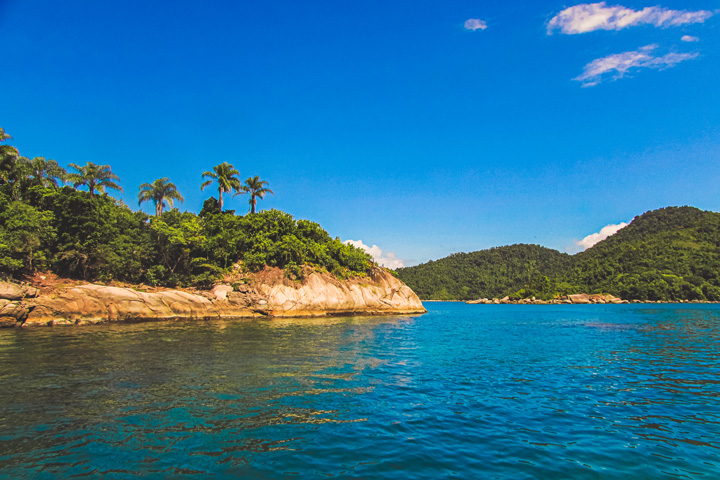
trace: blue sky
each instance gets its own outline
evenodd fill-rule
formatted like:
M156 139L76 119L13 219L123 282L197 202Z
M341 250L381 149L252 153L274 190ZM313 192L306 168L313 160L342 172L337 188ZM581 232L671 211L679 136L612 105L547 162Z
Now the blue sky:
M0 76L0 123L23 155L55 158L60 164L108 163L120 177L125 194L110 192L136 209L138 185L167 175L187 199L179 207L196 213L212 191L200 191L201 173L226 160L237 167L242 179L259 174L276 193L260 203L262 209L277 208L320 223L332 236L360 241L409 266L455 253L517 243L534 243L565 251L578 251L576 242L608 225L621 224L646 211L670 205L691 205L717 211L720 193L720 0L670 0L588 3L557 1L266 1L190 1L0 0L0 42L3 46L3 70ZM241 195L226 202L240 213L247 209L247 200Z

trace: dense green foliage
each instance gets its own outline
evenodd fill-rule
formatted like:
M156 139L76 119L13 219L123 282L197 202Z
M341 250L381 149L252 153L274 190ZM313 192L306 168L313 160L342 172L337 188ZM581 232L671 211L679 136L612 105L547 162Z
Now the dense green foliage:
M182 198L173 185L164 178L142 186L138 200L153 200L158 208L154 217L131 209L103 192L105 188L120 189L118 177L105 165L72 166L78 173L68 174L55 163L27 160L8 144L0 147L0 277L19 277L39 271L51 271L61 276L94 281L119 281L169 286L209 286L236 264L254 272L267 266L284 267L294 278L302 275L302 264L330 272L340 278L365 274L372 264L371 257L362 250L334 239L316 223L305 220L296 220L289 214L274 209L237 217L232 211L222 211L218 199L208 199L199 215L178 210L162 211L163 201ZM228 192L235 182L232 177L236 171L230 164L223 164L208 176L218 182L220 194ZM66 181L89 190L81 191L61 184ZM10 138L0 128L0 141ZM36 168L49 167L39 173Z
M249 270L261 270L265 265L292 268L307 264L326 270L340 277L366 272L371 263L370 257L363 251L332 238L318 224L304 220L296 220L289 214L274 209L240 217L228 212L206 213L203 217L173 209L153 218L142 212L134 212L108 195L93 195L67 187L57 188L38 187L30 188L22 201L14 201L0 188L0 276L17 276L39 270L50 270L59 275L74 278L105 281L115 280L156 285L208 285L241 260Z
M173 201L177 200L182 203L184 199L177 190L176 185L168 181L167 176L156 180L152 184L148 183L141 184L139 188L138 204L149 201L153 202L155 206L155 215L160 216L167 205L171 209L173 206Z
M628 299L669 300L720 300L720 214L689 207L671 207L645 213L638 217L627 227L590 249L575 256L572 270L566 275L570 281L585 288L591 292L605 291Z
M268 266L283 267L292 278L302 277L303 265L330 272L340 278L365 273L373 263L370 256L360 249L331 238L318 224L275 210L254 213L258 198L273 192L266 188L267 182L251 176L242 187L235 167L225 162L204 173L202 188L217 182L218 198L208 198L199 215L174 209L163 212L164 203L183 198L166 177L141 186L138 201L153 201L157 208L155 217L133 210L103 192L108 188L122 191L120 180L107 165L70 165L77 173L67 173L57 162L40 157L29 159L4 142L12 138L0 127L0 277L19 277L39 271L51 271L59 275L92 281L121 281L170 286L210 285L237 264L252 272ZM544 299L574 293L608 293L632 300L720 300L720 214L689 207L671 207L642 214L621 231L582 253L572 256L536 245L515 245L471 253L462 253L414 267L399 269L397 275L424 299L455 300L501 297L524 298L534 296ZM223 211L222 194L233 191L250 194L250 215L238 216L232 211ZM75 187L62 186L67 181Z
M519 298L536 297L545 299L572 293L607 293L631 300L720 300L720 214L689 207L669 207L646 213L636 218L629 226L584 252L571 256L538 246L522 245L503 247L467 254L456 254L440 260L398 270L398 275L424 299L466 300L483 297L490 298L508 296Z
M537 245L526 245L522 244L495 248L471 253L458 253L442 259L417 266L398 269L398 276L416 292L421 299L452 300L465 300L483 297L492 298L501 298L519 290L541 275L557 274L569 268L571 256Z

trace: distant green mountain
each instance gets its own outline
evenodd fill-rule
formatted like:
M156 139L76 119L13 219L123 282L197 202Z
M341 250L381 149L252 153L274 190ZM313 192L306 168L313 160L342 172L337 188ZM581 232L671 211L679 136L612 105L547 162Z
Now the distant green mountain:
M570 267L572 256L537 245L522 244L495 248L471 253L457 253L439 260L412 267L397 269L399 278L414 290L421 299L450 300L465 300L483 297L492 298L508 295L517 291L537 277L550 275L554 276L566 271Z
M631 224L588 250L572 256L535 245L515 245L468 253L455 254L439 260L398 270L398 276L423 299L460 300L509 296L517 298L534 296L544 298L573 293L609 293L626 299L655 300L720 300L720 214L691 207L669 207L645 213L634 219Z
M627 227L591 248L573 257L572 268L566 275L567 280L592 292L604 291L629 299L665 300L695 299L720 300L720 214L691 207L670 207L645 213L638 217Z

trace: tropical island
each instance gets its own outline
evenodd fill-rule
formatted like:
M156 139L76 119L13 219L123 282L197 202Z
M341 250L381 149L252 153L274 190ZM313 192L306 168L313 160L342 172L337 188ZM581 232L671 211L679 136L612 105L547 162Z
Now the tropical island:
M217 188L217 197L208 197L198 215L172 207L184 198L167 176L138 186L138 204L154 203L154 216L134 210L106 193L108 189L122 191L120 180L108 165L70 163L67 169L44 157L26 158L14 147L5 143L12 138L0 127L0 280L0 322L1 326L94 323L141 319L289 316L371 313L424 313L420 300L451 300L478 303L618 303L625 301L720 301L720 214L689 207L670 207L645 213L614 235L583 252L571 255L537 245L515 245L459 254L394 272L379 266L366 251L332 237L318 224L278 210L258 211L258 202L272 192L267 181L254 176L241 183L238 170L226 161L201 174L200 189ZM246 216L225 208L224 196L246 194L249 207Z
M314 315L364 313L420 313L425 311L415 294L388 271L376 265L365 251L331 237L318 223L297 219L279 210L257 211L257 202L270 192L267 182L254 176L241 183L237 169L225 162L202 174L202 189L214 185L219 196L208 198L198 215L173 208L173 201L183 202L183 197L168 177L139 185L138 203L154 202L155 216L134 210L107 194L108 189L121 191L120 180L109 165L68 165L68 171L52 159L23 157L17 149L4 143L12 138L0 128L0 280L0 324L11 327L16 324L97 323L122 320L172 318L212 318L238 316ZM233 193L247 195L250 208L246 216L224 209L223 195Z
M613 235L582 252L571 255L537 245L512 245L469 253L458 253L439 260L398 270L398 276L425 300L468 300L503 298L515 302L534 297L541 301L562 300L576 294L608 295L630 301L677 302L681 301L720 302L720 214L687 206L665 208L644 213Z

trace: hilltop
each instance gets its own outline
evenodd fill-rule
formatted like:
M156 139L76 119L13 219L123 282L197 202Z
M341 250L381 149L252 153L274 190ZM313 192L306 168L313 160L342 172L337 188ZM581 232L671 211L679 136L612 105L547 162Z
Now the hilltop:
M470 253L457 253L441 259L413 267L397 269L398 276L416 292L422 299L443 300L468 300L482 297L501 298L518 290L538 275L555 275L567 270L572 259L570 255L537 245L520 244L493 248Z
M583 252L571 255L535 245L514 245L469 253L455 254L439 260L397 270L398 276L424 299L451 300L469 300L482 297L501 297L526 298L532 296L543 298L579 293L607 293L631 300L720 300L720 214L686 206L664 208L642 214L617 233Z

